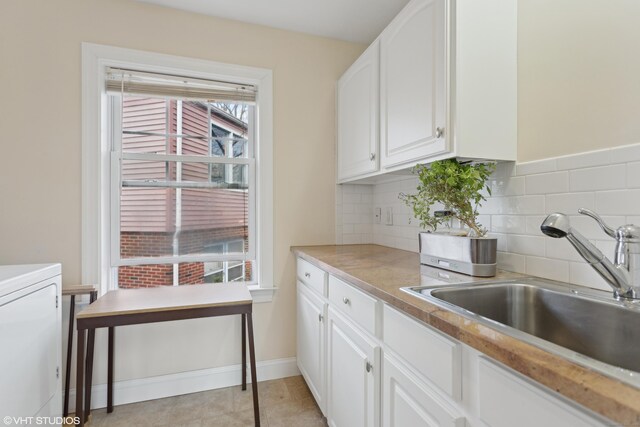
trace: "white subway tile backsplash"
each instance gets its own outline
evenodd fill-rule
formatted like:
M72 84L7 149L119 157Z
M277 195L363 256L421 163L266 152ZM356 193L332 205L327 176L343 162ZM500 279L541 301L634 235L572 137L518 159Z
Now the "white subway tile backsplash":
M569 262L561 260L530 256L526 256L525 263L525 273L528 274L553 280L564 281L569 281Z
M595 194L587 192L585 193L573 193L553 194L545 196L546 198L546 213L560 212L567 214L577 214L579 208L594 209L595 201Z
M572 227L588 238L609 258L613 257L616 242L605 234L593 219L577 214L578 207L591 208L603 216L604 220L614 228L628 222L640 225L640 144L612 149L518 164L511 162L499 162L489 182L493 193L479 209L479 222L490 231L489 236L498 238L498 268L574 283L579 285L609 289L602 279L582 259L566 239L555 239L542 235L540 225L548 213L557 211L570 215ZM415 193L419 181L414 176L374 185L343 184L336 187L336 243L372 243L417 252L419 225L412 212L397 196L401 193ZM373 207L384 209L393 208L394 225L374 224Z
M626 169L624 165L614 165L610 166L598 167L573 170L569 172L570 182L570 191L586 191L607 190L624 188L626 183Z
M490 181L489 184L492 192L492 196L510 196L525 195L525 177L504 177L496 179Z
M492 215L491 218L491 226L490 230L494 232L503 233L518 233L523 234L526 230L526 226L525 224L526 220L526 216L510 215Z
M354 227L354 233L365 234L371 234L373 231L372 224L366 224L362 223L364 224L355 224Z
M597 248L607 257L611 260L613 259L616 247L616 240L610 238L606 240L599 240L595 242Z
M536 215L532 216L527 216L525 221L526 225L526 234L543 236L544 234L541 232L540 227L542 223L546 217L546 215Z
M367 242L363 242L362 236L359 234L343 234L343 243L341 244L362 244Z
M632 190L617 190L597 192L595 196L595 211L602 215L637 215L640 211L640 189L634 189Z
M339 206L342 213L352 214L355 213L357 204L348 203L348 204L341 205Z
M516 175L521 176L542 173L551 172L557 170L556 159L545 159L541 160L528 162L516 164Z
M514 254L506 252L497 252L497 264L498 268L505 270L525 274L525 255Z
M610 163L615 164L629 162L640 161L640 144L635 144L631 145L621 146L610 150Z
M514 177L516 173L516 166L515 162L504 161L496 163L496 168L494 173L494 177L499 178L503 178Z
M343 225L350 224L355 224L360 222L361 218L360 214L352 213L343 213Z
M569 241L563 238L555 238L545 237L545 257L547 258L578 262L583 260L576 250L569 242Z
M636 188L640 187L640 162L635 162L633 163L628 163L626 166L627 177L626 184L627 188Z
M556 158L557 170L571 170L575 169L606 165L610 164L611 154L610 150L598 150L574 155L564 156Z
M361 195L357 193L350 193L344 192L343 195L342 201L343 205L346 204L353 203L351 204L360 203L361 201Z
M569 189L569 175L567 171L557 172L531 175L525 176L525 191L527 195L536 194L566 193Z
M496 214L500 215L513 214L541 214L545 212L545 203L544 196L540 195L533 195L531 196L520 196L498 197L492 197L486 200L479 209L480 214Z
M583 261L581 262L570 262L570 282L576 284L584 286L603 290L612 291L612 289L605 281L590 265Z
M545 238L543 237L522 235L507 234L507 250L509 253L513 253L525 255L532 255L541 257L545 256Z
M343 226L342 224L342 229L343 233L347 234L351 234L355 233L355 224L344 224Z

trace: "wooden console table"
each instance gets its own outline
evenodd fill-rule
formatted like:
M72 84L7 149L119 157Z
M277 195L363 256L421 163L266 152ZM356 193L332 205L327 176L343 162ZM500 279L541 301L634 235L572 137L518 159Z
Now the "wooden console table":
M246 286L239 284L208 284L206 285L190 285L137 289L124 289L109 292L95 301L76 316L78 336L77 351L76 395L76 416L79 416L79 426L83 426L90 413L91 387L91 379L93 367L93 340L89 341L87 348L86 365L84 352L86 331L92 338L96 328L108 327L108 397L107 412L113 412L113 383L114 327L119 326L229 315L242 315L242 389L246 391L246 352L247 330L248 334L255 426L260 427L255 354L252 319L252 298Z

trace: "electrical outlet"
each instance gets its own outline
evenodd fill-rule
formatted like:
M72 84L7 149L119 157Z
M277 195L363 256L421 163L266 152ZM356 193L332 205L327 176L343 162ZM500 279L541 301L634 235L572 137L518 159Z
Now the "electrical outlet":
M385 224L388 225L393 225L393 208L391 207L387 207L385 211Z
M380 207L376 207L375 209L374 207L374 223L379 224L381 223L381 209Z

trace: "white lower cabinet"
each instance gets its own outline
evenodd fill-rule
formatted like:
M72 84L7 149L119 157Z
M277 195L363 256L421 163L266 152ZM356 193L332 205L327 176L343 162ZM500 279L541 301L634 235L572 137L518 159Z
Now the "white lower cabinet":
M614 423L529 379L457 340L385 304L348 283L331 276L321 270L308 274L309 266L305 266L298 274L298 365L330 427L603 427ZM319 286L311 285L316 280Z
M325 341L325 333L326 303L303 283L299 281L297 289L297 360L298 366L321 410L325 413Z
M477 358L478 364L478 378L477 389L479 418L486 425L490 427L541 427L602 427L614 425L611 421L607 421L570 403L550 390L532 384L524 378L480 354Z
M378 405L380 370L379 361L380 348L375 342L360 331L348 320L337 313L333 308L329 307L328 322L328 379L327 383L328 409L327 420L330 427L375 427L379 425L378 418L379 403Z
M423 384L398 360L385 353L384 358L382 392L382 427L465 427L465 419L455 409L448 405L433 391Z

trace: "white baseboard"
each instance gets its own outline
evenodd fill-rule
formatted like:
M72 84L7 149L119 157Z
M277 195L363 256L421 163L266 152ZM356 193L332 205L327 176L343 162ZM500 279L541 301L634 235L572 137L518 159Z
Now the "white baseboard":
M241 364L193 371L139 379L114 382L114 405L119 405L215 389L233 386L241 384ZM263 381L300 375L295 357L257 362L256 366L258 381ZM92 386L92 394L91 405L92 409L103 408L107 406L107 384L100 384ZM73 412L75 408L75 389L70 389L69 411ZM247 369L249 384L251 381L250 369Z

